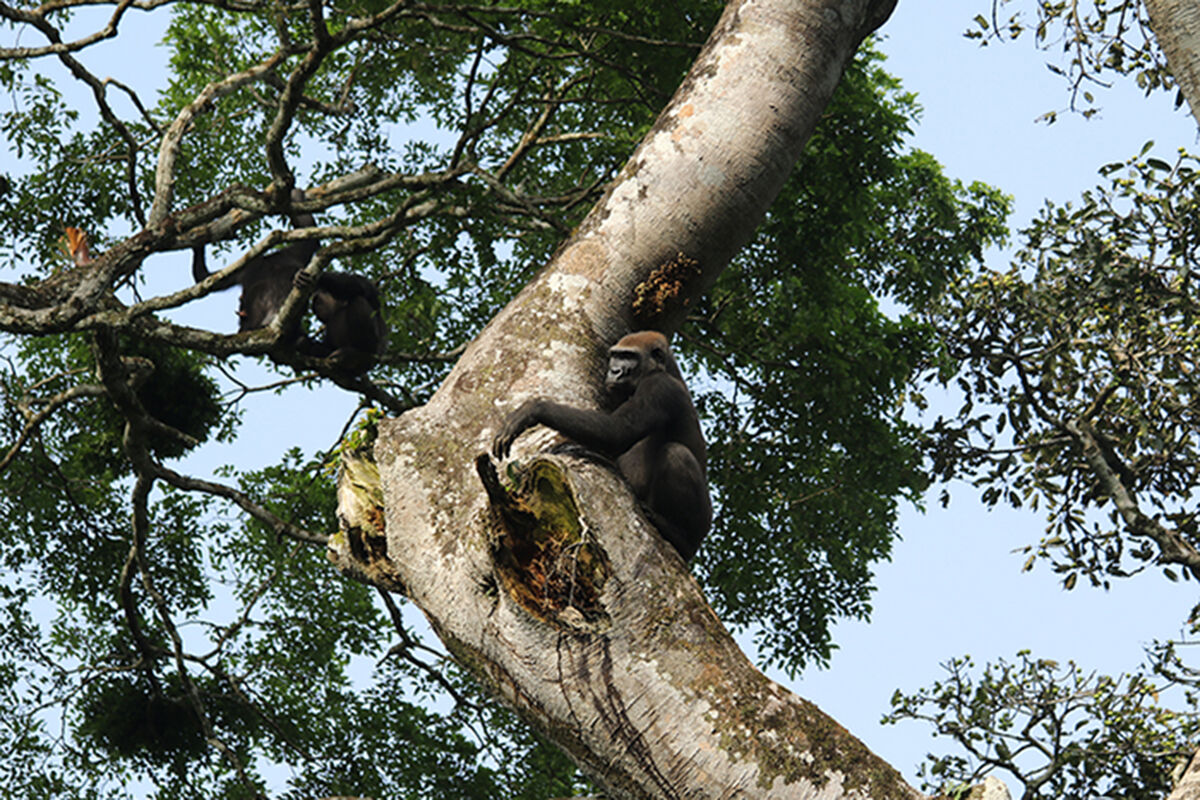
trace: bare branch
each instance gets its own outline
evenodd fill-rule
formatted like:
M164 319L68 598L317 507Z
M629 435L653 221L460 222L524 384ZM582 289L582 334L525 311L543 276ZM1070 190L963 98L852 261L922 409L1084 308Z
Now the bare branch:
M295 113L303 98L304 89L308 81L316 72L327 54L333 50L337 43L330 35L324 20L321 0L309 0L308 7L313 40L304 59L289 78L279 101L277 113L266 134L265 147L268 165L273 178L274 189L281 194L287 194L294 184L295 178L284 157L283 140L292 123Z
M145 557L146 535L149 527L147 501L154 478L145 473L140 473L136 482L133 493L133 552L141 576L143 589L150 598L155 608L160 622L170 637L177 674L183 682L187 697L208 743L220 752L234 769L243 785L257 798L264 797L256 790L238 755L217 736L199 690L186 666L187 658L182 639L172 618L166 600L156 587Z
M172 202L175 177L175 165L178 159L182 139L193 119L216 99L229 94L253 81L262 79L263 75L277 67L287 54L282 48L264 61L253 67L206 86L193 101L183 108L169 127L160 146L155 181L155 195L147 224L153 226L160 224L169 214Z
M559 106L552 101L563 97L575 86L594 77L589 72L584 72L573 77L565 82L562 86L549 90L545 93L542 111L535 120L531 123L506 161L494 175L499 182L520 162L539 139Z
M60 55L81 50L100 41L113 38L117 35L119 23L127 10L133 5L132 0L120 0L112 16L105 27L94 33L69 43L58 41L56 35L52 40L53 44L42 47L0 48L0 59L21 59L34 58L46 55ZM42 25L46 25L44 7L30 11L20 10L0 1L0 16L15 22L25 23L43 30Z
M278 536L285 536L294 540L310 544L325 545L328 540L327 536L306 530L282 519L254 501L245 493L224 485L179 474L159 464L154 464L154 476L180 489L187 491L197 491L221 497L231 501L270 529Z
M57 409L73 400L86 397L99 397L105 394L104 387L96 384L83 384L71 388L55 395L46 401L46 406L37 413L26 414L27 420L24 427L14 443L0 461L0 472L4 471L12 462L24 444L29 438Z

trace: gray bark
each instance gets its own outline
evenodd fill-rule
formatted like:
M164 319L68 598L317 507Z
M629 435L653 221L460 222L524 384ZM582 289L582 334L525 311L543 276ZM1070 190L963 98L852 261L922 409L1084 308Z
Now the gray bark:
M1180 774L1173 790L1166 800L1200 800L1200 758L1197 757L1200 752L1193 754L1189 762L1180 766Z
M356 578L402 590L421 608L452 654L564 750L614 798L919 798L890 767L819 709L764 677L745 657L712 611L685 565L643 518L623 482L602 466L557 456L536 456L554 436L539 428L518 439L513 456L524 465L518 512L505 517L490 504L475 465L507 411L534 394L581 406L596 403L606 347L630 329L651 323L669 330L748 238L779 189L862 38L887 18L893 0L846 0L835 5L817 0L734 0L729 6L684 83L603 199L547 267L476 339L430 403L383 424L375 453L382 480L386 527L363 510L362 491L346 491L342 510L348 532L331 540L330 559Z
M1166 57L1171 71L1188 103L1193 116L1200 125L1200 6L1190 0L1146 0L1146 6L1156 38Z

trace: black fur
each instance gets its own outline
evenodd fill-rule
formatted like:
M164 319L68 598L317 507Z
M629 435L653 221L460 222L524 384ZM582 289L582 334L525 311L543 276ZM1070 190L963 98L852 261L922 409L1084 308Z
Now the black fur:
M695 409L664 335L651 330L627 335L611 348L606 388L620 403L611 413L574 408L541 398L528 401L508 416L493 442L493 453L500 459L506 458L514 441L524 430L542 423L605 457L614 459L653 523L686 561L692 558L712 525L712 508L706 478L706 448Z
M316 239L294 243L275 251L261 255L249 262L235 278L217 288L230 288L236 281L242 288L238 314L239 320L238 331L242 332L267 326L278 311L291 289L296 273L307 265L320 245ZM204 244L193 247L192 273L195 281L200 282L208 277ZM316 224L312 213L292 215L291 221L294 228L311 227ZM293 190L292 200L302 200L305 194L300 190Z
M321 339L305 337L296 345L299 352L310 356L335 359L339 369L349 374L360 374L366 371L383 352L386 346L387 329L382 317L379 291L373 281L358 275L343 273L321 273L316 280L316 286L312 299L312 310L325 327ZM309 277L304 273L297 273L295 280L298 285L306 285Z
M320 358L335 358L338 370L354 376L366 372L385 348L387 331L381 315L380 293L373 281L361 276L344 273L322 273L317 277L312 300L312 309L325 328L320 339L302 335L299 328L284 337L285 343L293 345L304 355ZM239 304L239 333L267 326L281 307L294 285L307 287L312 281L303 271L320 245L316 239L294 243L253 259L243 268L238 277L217 288L227 288L238 282L242 288ZM203 244L193 248L193 277L198 283L209 276ZM294 228L315 226L315 219L311 213L294 214L291 219ZM293 201L303 200L305 195L298 189L291 194Z

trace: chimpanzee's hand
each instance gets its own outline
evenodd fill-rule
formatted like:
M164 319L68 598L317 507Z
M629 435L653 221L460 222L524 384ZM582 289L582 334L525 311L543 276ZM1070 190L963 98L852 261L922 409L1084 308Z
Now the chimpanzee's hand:
M315 285L317 279L308 273L303 268L295 273L293 280L293 284L296 288L303 289L307 289Z

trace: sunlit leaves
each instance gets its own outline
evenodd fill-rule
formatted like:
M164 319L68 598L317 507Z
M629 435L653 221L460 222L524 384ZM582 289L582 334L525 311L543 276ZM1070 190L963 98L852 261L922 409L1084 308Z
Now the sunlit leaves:
M1073 663L1039 659L1024 650L1013 661L1001 660L977 669L968 656L945 663L946 678L907 696L898 691L892 698L892 711L884 721L925 720L933 726L936 735L952 739L965 755L931 756L921 770L928 790L976 783L983 775L999 770L1004 779L1016 778L1024 784L1026 800L1108 796L1140 800L1159 800L1172 788L1171 769L1191 752L1199 727L1193 715L1176 714L1160 703L1160 689L1149 676L1139 673L1114 677L1086 672Z
M1188 542L1197 542L1195 513L1190 504L1200 475L1196 436L1200 399L1196 369L1200 353L1195 282L1200 218L1197 214L1195 159L1184 154L1173 164L1148 156L1149 147L1129 163L1104 168L1110 184L1085 193L1077 205L1049 206L1028 230L1016 264L1004 272L985 272L958 286L939 317L953 358L964 366L956 382L966 401L955 419L938 422L931 452L940 475L971 475L988 504L1037 501L1050 519L1047 534L1039 549L1072 586L1080 574L1097 584L1138 571L1161 556L1159 548L1140 536L1130 537L1129 522L1116 513L1112 486L1080 457L1081 440L1070 433L1069 424L1082 421L1096 430L1108 467L1146 515L1157 516Z

